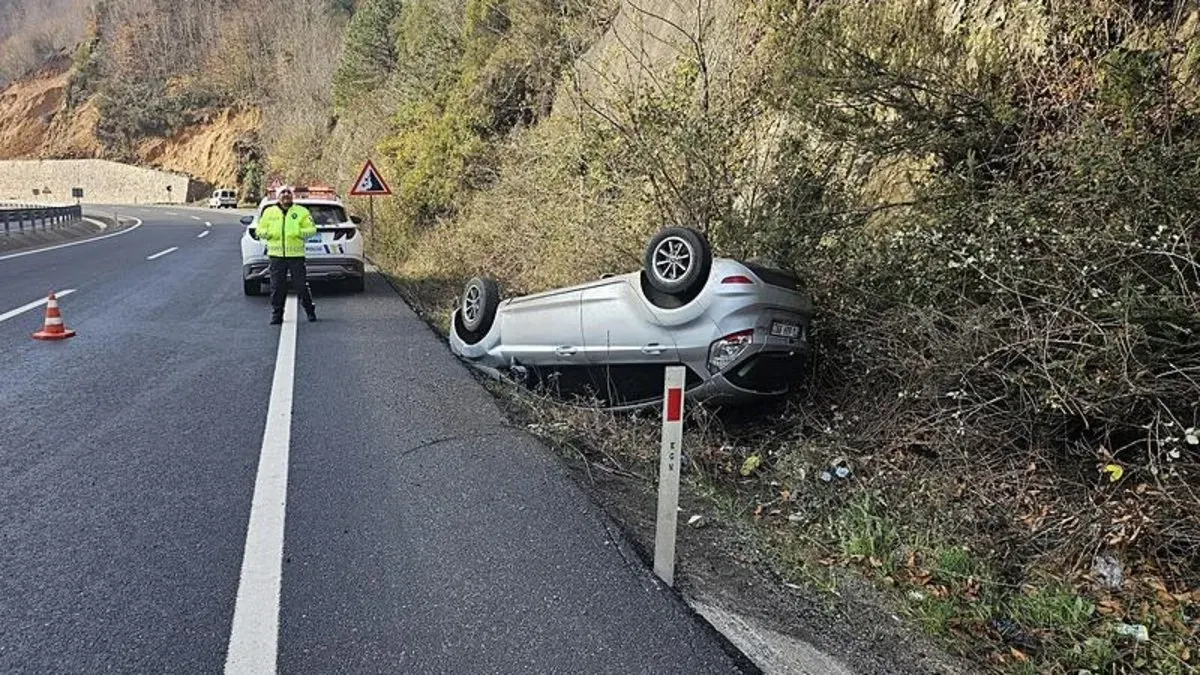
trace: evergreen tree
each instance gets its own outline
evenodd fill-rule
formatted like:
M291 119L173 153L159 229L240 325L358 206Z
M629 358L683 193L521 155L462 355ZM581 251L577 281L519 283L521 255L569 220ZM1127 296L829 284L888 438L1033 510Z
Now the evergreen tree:
M398 51L396 46L397 24L401 8L401 0L366 0L359 5L349 24L342 61L334 78L334 100L337 107L342 110L351 102L356 94L381 87L398 65Z

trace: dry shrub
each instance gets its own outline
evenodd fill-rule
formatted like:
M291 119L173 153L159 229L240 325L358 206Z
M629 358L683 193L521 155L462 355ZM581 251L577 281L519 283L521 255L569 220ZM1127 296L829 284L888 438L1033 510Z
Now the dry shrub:
M929 31L936 3L864 9L834 2L798 20L805 28L788 34L785 79L798 84L778 101L819 141L854 152L868 165L903 156L935 160L910 205L869 222L851 213L826 230L822 246L794 253L794 263L811 271L820 296L823 361L810 404L815 428L830 428L828 411L873 422L839 432L860 454L909 453L939 458L944 469L969 478L967 496L980 510L1009 509L1014 565L1086 563L1097 548L1113 546L1173 570L1182 584L1200 579L1200 520L1195 517L1200 476L1200 239L1196 238L1200 209L1200 112L1195 79L1172 77L1181 68L1179 20L1112 16L1073 4L1045 17L1055 48L1032 54L973 55L960 33ZM824 189L854 187L854 175L841 175L820 185ZM1121 466L1125 478L1110 483L1108 465ZM768 232L768 245L795 234Z
M504 147L505 164L493 187L475 195L457 218L416 234L399 270L406 276L445 276L464 279L477 274L493 276L504 282L506 295L519 294L596 277L605 272L619 272L638 268L640 255L638 244L654 227L633 183L579 174L580 158L586 151L575 124L567 117L554 117L536 126L516 132Z

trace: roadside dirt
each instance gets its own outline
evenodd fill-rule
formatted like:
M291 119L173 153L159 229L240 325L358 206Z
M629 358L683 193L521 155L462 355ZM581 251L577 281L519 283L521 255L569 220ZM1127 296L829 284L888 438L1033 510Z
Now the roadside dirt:
M980 672L967 664L946 655L910 629L886 607L884 599L867 583L844 573L837 583L837 597L804 587L791 588L773 571L753 535L736 522L724 519L706 499L685 488L681 490L677 546L676 589L686 597L701 599L754 619L773 630L802 641L839 660L855 672L864 675L935 673L941 675ZM579 483L623 529L644 562L652 567L657 497L653 487L637 479L619 476L602 465L565 453L560 453ZM686 524L694 514L702 517L699 528Z

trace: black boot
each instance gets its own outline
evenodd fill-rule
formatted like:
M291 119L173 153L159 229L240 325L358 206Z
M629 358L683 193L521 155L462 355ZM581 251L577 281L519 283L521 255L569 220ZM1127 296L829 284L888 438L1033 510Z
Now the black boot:
M283 323L283 317L282 313L273 313L270 323L272 325L277 325Z
M311 322L315 322L317 319L315 311L315 306L311 306L306 308L307 319Z

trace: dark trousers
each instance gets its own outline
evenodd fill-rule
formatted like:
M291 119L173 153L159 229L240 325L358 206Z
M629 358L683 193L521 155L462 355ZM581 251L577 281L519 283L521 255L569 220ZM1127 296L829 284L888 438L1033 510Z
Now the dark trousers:
M287 292L287 278L289 274L297 287L300 301L306 311L314 310L314 305L307 282L305 261L303 257L288 258L278 257L271 257L269 265L269 271L272 289L270 299L273 310L276 315L282 315L284 310L284 304Z

